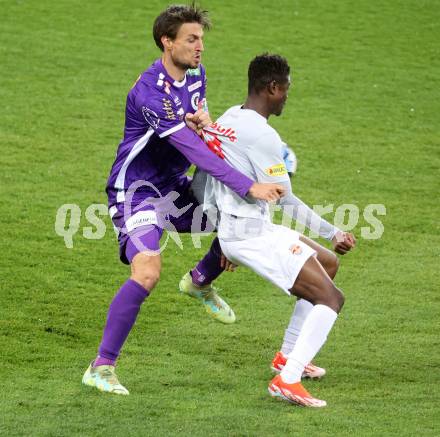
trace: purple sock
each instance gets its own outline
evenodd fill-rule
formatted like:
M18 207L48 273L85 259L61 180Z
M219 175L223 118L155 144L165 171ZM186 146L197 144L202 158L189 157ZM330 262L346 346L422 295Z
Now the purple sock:
M116 360L112 360L110 359L104 358L98 355L94 361L93 363L93 367L95 367L105 365L115 366L116 364Z
M135 322L140 309L141 305L149 294L149 292L136 282L130 279L123 284L123 285L113 299L109 309L102 339L98 353L98 359L95 363L95 365L105 359L115 362L119 355L121 349Z
M220 267L221 250L218 238L216 237L213 241L209 251L201 261L197 265L191 272L193 283L199 286L203 286L209 284L214 280L222 273L224 269Z

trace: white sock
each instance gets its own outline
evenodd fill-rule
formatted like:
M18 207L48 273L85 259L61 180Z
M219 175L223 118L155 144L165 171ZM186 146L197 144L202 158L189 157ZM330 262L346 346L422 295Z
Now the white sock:
M304 322L300 333L293 350L289 355L286 364L281 372L281 377L283 381L290 384L300 381L305 366L313 359L325 342L330 331L337 318L337 313L329 307L325 305L318 304L313 307L308 316Z
M304 299L298 299L295 304L293 313L290 320L288 327L286 328L282 346L281 351L285 357L293 350L305 320L309 314L313 307L313 304Z

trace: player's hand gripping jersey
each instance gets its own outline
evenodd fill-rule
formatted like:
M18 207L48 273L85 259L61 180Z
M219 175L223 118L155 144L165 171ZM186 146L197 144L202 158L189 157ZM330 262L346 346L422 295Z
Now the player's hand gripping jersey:
M281 199L280 203L286 213L306 226L318 232L321 237L331 240L338 230L332 225L320 217L292 193L290 179L283 158L283 148L284 144L277 132L267 123L267 119L254 111L235 106L226 111L217 122L207 129L211 134L216 136L221 143L222 154L227 162L232 166L255 181L260 182L280 183L286 187L286 195ZM215 205L221 213L219 229L219 238L226 240L233 240L251 238L262 233L271 221L267 202L246 198L242 198L220 182L208 175L205 190L205 209Z

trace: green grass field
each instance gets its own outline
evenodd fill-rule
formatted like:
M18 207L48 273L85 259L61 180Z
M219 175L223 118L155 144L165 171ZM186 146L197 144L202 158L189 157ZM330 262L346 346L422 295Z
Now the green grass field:
M385 204L384 235L378 240L361 239L362 218L354 231L359 240L357 250L343 258L336 283L346 292L345 308L316 362L329 370L323 381L306 383L313 393L327 400L329 407L319 411L296 408L269 398L266 387L271 377L269 363L279 346L294 302L246 269L222 276L218 282L239 318L234 326L224 326L208 318L199 305L177 294L178 279L203 255L210 242L205 237L202 249L194 249L188 236L183 237L184 252L171 241L164 254L162 280L144 307L121 357L118 373L131 392L129 398L106 395L81 385L81 376L96 351L111 298L126 278L129 270L118 261L116 240L108 216L105 239L84 239L85 211L91 203L106 203L104 186L122 131L126 93L136 78L158 55L151 37L152 20L167 4L159 1L1 0L0 53L0 191L2 236L0 326L0 434L6 436L172 436L440 436L439 270L440 68L440 2L424 0L343 0L255 2L204 1L215 26L207 35L204 63L208 70L210 111L215 117L245 97L247 65L252 57L266 50L287 56L293 69L294 86L282 117L270 121L299 156L299 170L293 181L296 193L309 204L356 204L361 211L369 204ZM77 204L83 212L73 248L68 250L54 228L57 209L65 203Z

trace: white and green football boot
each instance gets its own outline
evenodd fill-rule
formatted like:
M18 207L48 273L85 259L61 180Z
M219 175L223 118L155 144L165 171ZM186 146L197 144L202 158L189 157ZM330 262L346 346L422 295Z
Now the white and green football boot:
M179 284L179 288L181 293L197 299L204 305L207 312L215 319L225 324L230 324L234 323L236 318L234 312L230 307L217 293L218 289L211 284L201 287L196 286L192 281L191 273L186 273L181 280Z
M128 395L129 391L125 387L121 385L115 373L115 367L110 365L105 365L93 367L91 363L83 376L82 381L83 384L94 387L101 391L106 392L122 395Z

